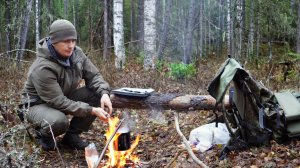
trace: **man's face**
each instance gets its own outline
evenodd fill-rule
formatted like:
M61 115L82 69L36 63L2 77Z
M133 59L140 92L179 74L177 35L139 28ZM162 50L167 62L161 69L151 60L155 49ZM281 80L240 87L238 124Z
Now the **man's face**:
M55 49L63 58L67 58L71 56L73 52L74 48L76 45L76 40L72 39L68 39L68 40L61 41L53 44L53 45Z

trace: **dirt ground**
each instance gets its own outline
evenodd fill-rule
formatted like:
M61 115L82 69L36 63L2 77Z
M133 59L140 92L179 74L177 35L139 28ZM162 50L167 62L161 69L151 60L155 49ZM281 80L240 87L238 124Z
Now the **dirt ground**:
M174 120L174 111L156 109L137 110L129 109L114 109L114 116L124 116L124 114L128 114L132 123L131 132L132 141L138 134L142 137L134 153L140 158L141 162L140 167L175 167L179 168L184 167L198 167L192 160L186 151L179 147L182 143L182 141L175 129ZM41 150L34 142L30 140L22 124L17 120L8 123L0 116L0 142L3 143L0 147L0 167L88 167L85 160L84 151L76 151L60 146L59 151L46 152ZM112 88L130 87L149 88L153 88L156 92L167 93L180 93L197 95L208 94L206 90L209 84L224 58L213 63L208 61L204 61L199 64L198 75L188 80L175 80L167 76L168 68L164 68L158 72L145 72L137 61L131 61L123 71L119 71L111 68L114 63L109 63L104 66L98 65L105 79L111 84ZM258 147L254 147L241 151L234 151L229 153L225 159L221 160L220 157L222 146L215 146L211 149L203 153L197 152L196 156L210 167L292 167L300 166L300 143L299 139L293 139L283 144L279 144L272 140L269 145ZM19 98L19 95L26 77L27 66L25 64L22 70L16 68L9 69L1 64L0 69L1 76L0 83L0 101L6 112L14 115ZM245 68L249 70L258 81L260 81L273 91L290 89L299 91L299 79L293 78L287 78L285 82L282 81L284 70L280 65L272 67L256 67L248 64ZM213 111L200 111L188 111L180 113L179 121L181 130L188 139L191 130L209 122L214 119ZM101 152L105 144L105 139L104 134L108 127L106 123L96 119L90 131L81 135L84 139L95 143L99 153ZM59 144L60 136L57 140ZM104 162L108 158L103 158Z

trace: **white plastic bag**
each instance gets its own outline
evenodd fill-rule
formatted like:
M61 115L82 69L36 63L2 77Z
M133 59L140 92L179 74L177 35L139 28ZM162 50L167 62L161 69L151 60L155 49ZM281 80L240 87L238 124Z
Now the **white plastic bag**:
M203 125L195 129L190 132L189 141L191 144L195 145L196 148L202 152L206 151L214 145L217 144L226 144L230 139L230 135L225 124L223 123L218 123L218 127L216 127L216 123L214 122L215 123L211 123Z
M98 159L98 153L96 147L94 143L89 144L86 148L85 146L85 156L88 166L88 168L92 168L96 166L95 164L97 163Z

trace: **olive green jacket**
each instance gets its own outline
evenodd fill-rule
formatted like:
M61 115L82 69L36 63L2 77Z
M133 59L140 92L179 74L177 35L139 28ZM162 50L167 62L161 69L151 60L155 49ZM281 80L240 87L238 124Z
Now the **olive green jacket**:
M86 103L82 102L74 101L67 97L78 87L80 80L84 78L86 87L90 89L96 93L100 97L105 93L109 94L110 90L108 83L104 80L99 72L95 66L90 60L83 52L82 49L76 46L72 56L70 57L71 67L65 67L52 57L51 58L47 43L45 38L39 42L36 61L34 61L29 70L27 80L25 84L23 95L28 94L32 98L37 98L48 104L50 106L63 112L71 114L75 116L85 116L91 113L92 107Z

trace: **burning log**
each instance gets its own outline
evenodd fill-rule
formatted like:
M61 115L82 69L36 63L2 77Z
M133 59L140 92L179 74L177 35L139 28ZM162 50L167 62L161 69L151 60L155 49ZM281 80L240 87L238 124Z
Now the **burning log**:
M214 109L214 108L216 101L212 96L208 95L195 95L175 94L154 93L147 97L142 97L126 96L122 95L114 94L111 95L111 100L114 108L118 108L141 109L148 109L155 108L167 110L171 110L170 109L179 111L196 110L210 110ZM224 101L224 105L226 109L230 109L231 107L229 101L229 96L225 96Z

